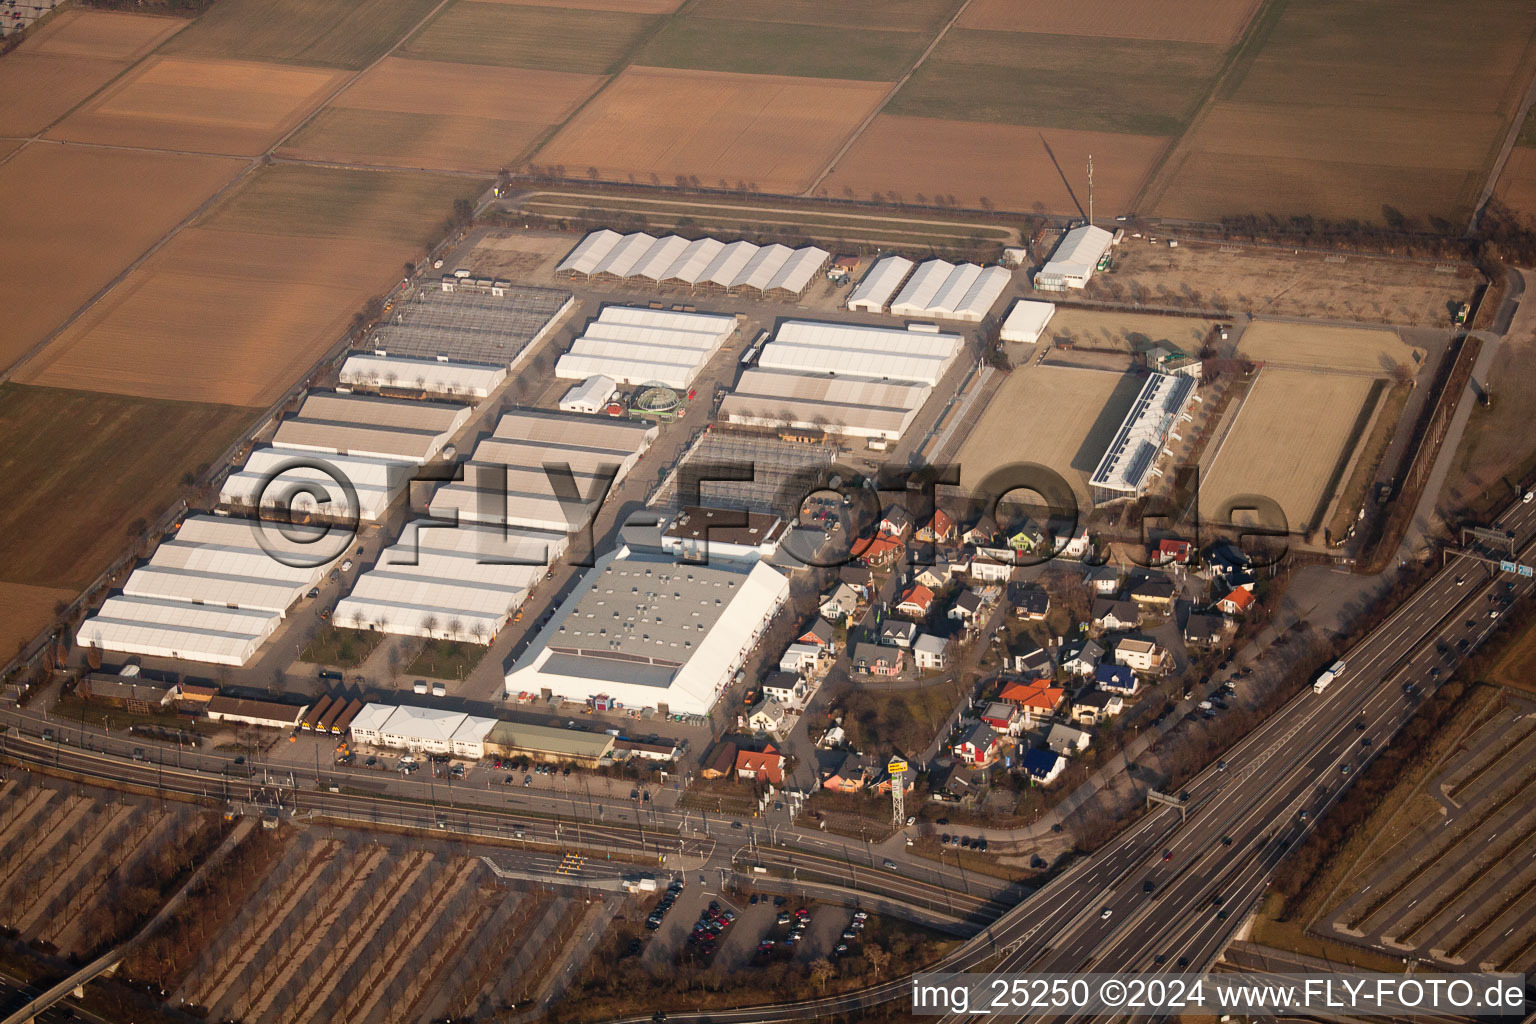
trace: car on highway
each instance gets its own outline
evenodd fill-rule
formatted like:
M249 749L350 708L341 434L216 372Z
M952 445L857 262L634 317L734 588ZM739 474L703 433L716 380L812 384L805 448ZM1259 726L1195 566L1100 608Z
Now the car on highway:
M1111 918L1113 913L1111 908L1106 907L1101 910L1100 917L1101 920L1107 920Z
M1171 849L1168 849L1163 852L1162 859L1164 862L1171 861L1173 854Z
M1231 836L1223 836L1221 839L1221 845L1226 846L1230 846L1233 844L1233 840Z
M898 870L898 865L893 861L889 859L885 859L883 862L883 866L888 870L894 871Z
M1227 762L1224 760L1218 760L1216 767L1218 772L1225 772L1227 769Z

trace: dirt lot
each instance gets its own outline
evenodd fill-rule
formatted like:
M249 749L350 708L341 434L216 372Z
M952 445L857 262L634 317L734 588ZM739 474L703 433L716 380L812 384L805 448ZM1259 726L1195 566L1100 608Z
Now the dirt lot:
M866 198L873 193L896 193L908 201L927 202L944 195L963 205L1067 214L1086 213L1086 161L1090 152L1095 158L1095 200L1098 213L1129 210L1147 175L1167 144L1163 138L898 116L881 113L840 161L824 184L827 195Z
M599 76L390 58L375 66L346 89L281 150L281 154L313 159L493 173L518 161L547 128L561 122L603 82Z
M653 24L655 18L626 11L565 9L551 6L454 0L401 48L400 55L416 58L602 75L614 72L640 36Z
M1143 205L1159 216L1212 219L1228 214L1310 215L1334 219L1357 218L1378 222L1400 215L1461 226L1471 209L1536 64L1536 8L1520 3L1488 3L1462 9L1448 21L1433 4L1338 4L1325 0L1297 0L1261 14L1255 28L1261 43L1243 56L1219 94L1180 143Z
M438 0L222 0L202 15L161 52L169 54L327 66L360 71L414 27L435 5Z
M1184 243L1173 249L1128 237L1115 251L1113 272L1095 276L1084 293L1090 297L1117 296L1155 305L1181 305L1234 313L1317 318L1409 326L1451 326L1451 311L1471 297L1477 279L1470 268L1453 267L1442 273L1435 264L1357 256L1337 257L1257 248Z
M10 302L5 332L0 332L0 365L9 366L54 329L133 260L241 169L243 161L32 143L0 167L0 265L26 269L25 301Z
M976 428L970 432L960 452L961 488L975 487L995 468L1017 462L1035 462L1056 471L1073 486L1086 509L1088 496L1087 481L1143 382L1134 376L1109 371L1045 365L1034 365L1013 370L995 393Z
M1091 349L1106 349L1131 353L1143 351L1160 343L1173 345L1192 355L1198 354L1215 321L1183 317L1116 313L1085 309L1058 308L1044 331L1044 338L1055 345Z
M77 595L74 590L0 582L0 650L7 658L16 653L18 647L29 642L50 623L56 603L60 601L69 602Z
M0 471L18 484L0 510L0 579L40 587L84 587L131 541L127 531L136 519L154 519L175 501L181 475L213 460L248 423L250 411L181 401L154 401L8 384L0 386ZM55 595L41 591L17 594L18 599L40 599L51 616Z
M1408 344L1394 331L1374 329L1334 327L1291 322L1257 321L1244 330L1237 352L1246 359L1271 365L1308 369L1322 368L1387 377L1398 367L1405 367L1417 373L1424 351Z
M48 136L78 142L254 156L263 152L349 76L346 72L239 61L159 57L143 62L59 124Z
M1046 0L974 0L959 21L960 26L972 29L1138 39L1174 40L1228 45L1236 41L1259 5L1259 0L1198 0L1189 3L1178 0L1085 0L1067 5Z
M707 183L747 181L769 192L798 192L806 187L841 142L881 99L888 86L873 83L629 67L532 158L539 165L561 165L574 172L593 167L598 177L616 181L635 177L671 183L679 176L693 176Z
M1324 510L1338 466L1349 457L1347 445L1373 383L1368 377L1269 368L1262 371L1245 398L1230 432L1221 440L1204 475L1201 490L1202 508L1217 516L1229 499L1246 494L1268 497L1281 507L1293 532L1309 532ZM1296 416L1297 410L1307 410L1307 416Z

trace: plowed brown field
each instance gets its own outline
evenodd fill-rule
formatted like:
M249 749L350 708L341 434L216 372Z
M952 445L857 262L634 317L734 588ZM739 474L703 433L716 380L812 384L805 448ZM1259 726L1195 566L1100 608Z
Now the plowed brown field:
M159 56L145 62L82 107L49 133L50 137L91 143L258 156L300 120L347 76L348 72L241 61Z
M52 617L55 604L60 601L70 602L76 595L74 590L31 586L13 583L0 582L0 655L8 659L15 654L19 645L27 643L47 626Z
M1075 0L1069 4L1050 0L974 0L959 20L960 27L987 30L1228 44L1236 41L1249 21L1260 0Z
M671 185L678 176L695 176L704 184L748 182L767 192L795 192L806 188L839 145L880 101L889 87L881 83L635 67L629 67L532 158L538 165L561 165L578 177L595 168L598 177L610 180L657 180Z
M484 2L536 6L624 12L639 14L667 14L677 9L683 0L484 0Z

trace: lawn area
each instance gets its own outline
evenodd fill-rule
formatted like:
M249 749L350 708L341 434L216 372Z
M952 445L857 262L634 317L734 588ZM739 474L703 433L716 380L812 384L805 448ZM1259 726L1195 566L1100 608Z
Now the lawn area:
M362 664L377 649L385 635L376 631L355 629L331 625L319 633L304 650L300 660L308 663L345 668L354 668Z
M632 62L641 65L717 71L894 82L911 64L929 41L919 33L716 17L685 17L672 20L640 49Z
M946 680L916 689L880 690L880 683L866 683L865 687L854 691L846 697L844 726L854 747L863 750L893 750L914 758L919 756L933 739L959 699L954 684Z
M1207 44L993 32L955 28L894 98L884 112L890 114L1156 136L1180 134L1212 85L1224 55L1223 48Z
M485 645L436 639L429 639L405 670L407 674L446 680L465 679L489 650Z
M357 239L420 245L452 214L456 199L470 200L478 191L481 183L461 177L417 172L381 172L274 163L258 171L198 221L197 226L230 231L305 237Z
M437 0L222 0L162 46L161 53L318 65L360 70L381 55L431 10Z
M240 433L253 413L230 406L144 399L82 391L0 384L0 473L16 484L0 509L0 579L50 588L83 588L133 542L134 525L152 522L178 499L185 477L209 465Z
M614 11L579 10L539 6L454 0L404 45L398 55L423 59L558 71L598 74L617 72L629 50L657 18Z

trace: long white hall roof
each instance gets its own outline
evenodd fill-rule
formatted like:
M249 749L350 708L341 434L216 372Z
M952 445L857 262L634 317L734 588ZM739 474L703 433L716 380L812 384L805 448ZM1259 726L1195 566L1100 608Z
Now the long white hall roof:
M600 274L695 286L708 283L725 289L750 288L761 293L776 291L801 294L831 255L827 251L813 246L794 248L775 243L763 247L747 241L726 243L710 237L691 241L676 235L658 237L642 232L622 235L607 228L589 233L556 267L556 271L592 276Z
M339 370L339 382L344 385L398 388L435 394L485 397L505 379L508 371L506 365L492 365L373 353L351 353Z
M326 514L346 519L355 514L365 522L379 519L417 471L414 462L269 446L253 450L242 469L228 475L220 491L221 504L253 508L258 500L268 507L288 508L307 514ZM357 495L357 509L352 509L347 490L340 481L345 481ZM292 490L290 486L302 483L317 485L317 491ZM316 499L323 496L330 500L322 502Z
M563 379L584 379L599 374L624 385L640 385L656 382L683 390L736 329L737 320L732 316L652 310L643 307L605 307L556 362L556 376Z
M913 261L899 256L886 256L876 262L850 296L846 304L848 309L875 312L881 312L885 310L902 282L914 267Z
M1012 273L1003 267L983 267L973 264L955 264L936 259L921 264L890 306L891 313L902 316L922 316L976 322L982 319L1011 282Z

